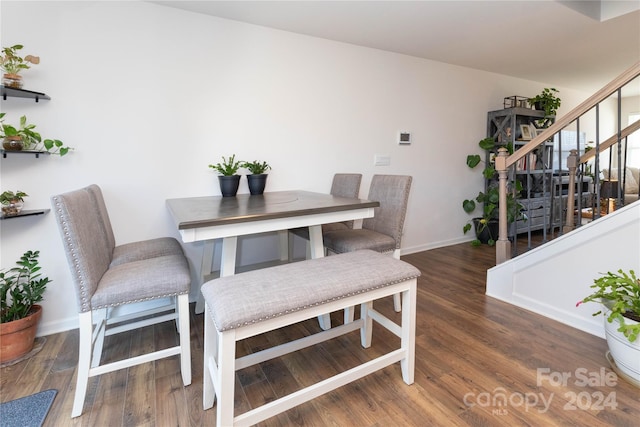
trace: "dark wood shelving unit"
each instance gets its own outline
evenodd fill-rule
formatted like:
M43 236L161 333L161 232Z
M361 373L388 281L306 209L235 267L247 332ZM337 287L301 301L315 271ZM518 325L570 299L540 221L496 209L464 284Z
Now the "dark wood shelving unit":
M29 90L6 87L4 85L0 85L0 89L3 101L9 97L24 98L33 99L37 102L42 99L45 100L50 100L50 97L44 93Z
M51 209L40 209L38 210L23 210L19 213L14 215L0 215L0 220L5 220L23 217L40 215L48 213Z

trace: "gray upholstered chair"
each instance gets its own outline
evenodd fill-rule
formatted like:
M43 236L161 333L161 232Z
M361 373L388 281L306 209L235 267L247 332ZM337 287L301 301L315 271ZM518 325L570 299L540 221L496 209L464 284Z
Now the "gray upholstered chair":
M175 355L180 355L182 379L185 386L191 384L190 339L188 296L191 280L188 262L178 241L171 236L120 245L116 246L113 232L101 190L96 184L85 188L54 196L51 200L76 292L76 298L79 314L79 327L80 337L76 392L71 416L76 417L82 414L89 377L95 376L147 362ZM176 321L179 334L179 344L171 347L101 365L100 366L104 337L166 321ZM125 305L127 313L119 313Z
M336 173L333 178L330 194L334 196L341 197L358 198L362 178L362 174L348 173ZM307 227L299 227L301 228L290 229L288 246L289 250L289 260L291 261L293 257L293 234L309 241L309 231ZM353 228L353 221L340 222L324 224L322 226L322 233L338 230L345 230ZM309 253L309 246L307 243L307 258L310 258Z
M395 259L400 259L400 249L404 222L412 180L412 176L390 175L373 175L367 199L380 202L380 206L374 209L374 217L363 219L362 229L353 229L335 230L323 233L323 244L329 253L343 253L363 249L370 249L378 252L391 254ZM394 307L396 311L400 311L400 294L394 296Z

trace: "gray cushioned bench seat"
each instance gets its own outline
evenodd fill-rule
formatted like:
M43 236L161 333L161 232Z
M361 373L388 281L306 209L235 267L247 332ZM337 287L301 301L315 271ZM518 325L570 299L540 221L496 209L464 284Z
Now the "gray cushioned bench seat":
M399 361L405 384L413 384L415 365L415 318L418 269L404 262L371 250L362 250L320 258L307 260L216 279L204 284L202 290L208 311L205 315L204 334L203 409L212 408L217 397L216 425L250 426ZM377 356L352 368L235 416L234 406L235 371L359 330L362 348L370 348L374 321L401 339L399 348ZM347 321L342 325L236 358L236 343L240 340L338 310L346 310L356 305L360 305L360 319ZM400 324L374 309L372 301L398 294L403 294L401 320Z
M217 330L223 331L262 321L288 313L407 280L418 277L421 272L409 264L371 250L364 250L283 265L216 279L202 285L202 292Z

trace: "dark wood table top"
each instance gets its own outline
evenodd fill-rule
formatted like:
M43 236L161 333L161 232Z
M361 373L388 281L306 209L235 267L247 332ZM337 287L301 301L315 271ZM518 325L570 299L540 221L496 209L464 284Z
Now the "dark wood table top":
M179 230L264 220L275 219L356 209L378 207L380 202L360 199L338 197L327 194L296 190L292 191L267 192L262 195L239 194L234 197L213 196L167 199L166 204L174 219Z

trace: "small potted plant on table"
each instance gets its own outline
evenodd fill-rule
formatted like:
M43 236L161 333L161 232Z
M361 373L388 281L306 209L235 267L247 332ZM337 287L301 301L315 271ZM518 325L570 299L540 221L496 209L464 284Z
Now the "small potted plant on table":
M247 179L249 190L251 195L260 195L264 193L266 182L268 175L266 172L267 170L271 169L270 165L265 161L260 162L260 161L255 160L251 162L244 162L242 166L247 169L252 173L247 175Z
M237 193L241 176L237 175L237 171L242 167L243 162L235 159L235 153L227 159L223 155L222 159L222 163L212 164L208 166L221 174L218 178L219 180L221 192L223 197L234 197Z
M42 301L46 286L51 280L46 277L41 277L38 261L39 251L26 251L17 263L16 267L0 271L0 363L15 360L30 352L33 347L38 324L42 314L42 307L36 303Z
M609 272L594 280L592 287L595 291L577 303L577 306L587 302L597 302L603 305L604 309L596 311L593 316L604 314L605 333L609 351L606 356L612 366L616 372L633 384L640 388L640 281L633 270L626 272L621 269L615 273Z
M0 194L0 199L1 211L3 215L8 216L17 215L22 209L24 202L24 198L29 195L19 190L15 192L11 191L5 191Z

